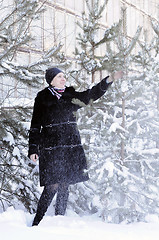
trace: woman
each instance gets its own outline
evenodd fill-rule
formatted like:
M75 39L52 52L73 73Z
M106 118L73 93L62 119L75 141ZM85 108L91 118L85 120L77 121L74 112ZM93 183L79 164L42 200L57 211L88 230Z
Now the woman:
M38 225L42 219L54 196L57 192L55 211L55 215L64 215L66 210L68 197L69 193L68 188L70 184L86 181L89 179L87 172L86 174L87 165L85 156L75 118L74 112L78 110L80 106L72 102L75 99L79 100L85 104L88 104L92 100L96 100L102 96L106 91L109 85L113 82L113 78L117 79L122 77L122 72L116 72L113 76L104 78L102 81L92 88L82 92L78 92L72 87L65 87L66 80L63 72L57 68L51 68L46 71L45 77L49 86L38 93L35 99L33 113L29 135L29 156L31 160L36 161L39 157L40 186L45 186L39 201L36 214L32 225Z

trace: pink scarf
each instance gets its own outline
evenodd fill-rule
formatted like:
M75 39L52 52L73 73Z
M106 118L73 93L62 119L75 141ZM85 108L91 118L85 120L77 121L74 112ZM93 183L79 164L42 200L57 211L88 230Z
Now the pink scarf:
M48 87L48 88L52 94L53 95L55 95L59 100L62 96L62 94L65 90L65 88L59 89L61 88L53 87Z

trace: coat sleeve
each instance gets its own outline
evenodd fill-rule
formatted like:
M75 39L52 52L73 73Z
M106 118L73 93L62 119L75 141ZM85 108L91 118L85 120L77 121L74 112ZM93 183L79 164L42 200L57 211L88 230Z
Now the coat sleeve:
M30 129L29 132L29 147L28 156L29 158L31 154L37 154L40 152L38 151L40 140L40 133L41 127L42 111L42 107L40 103L40 99L38 94L37 97L35 99L34 105L32 118L31 123Z
M92 88L82 92L76 92L75 90L75 98L76 98L81 101L85 103L86 104L90 104L88 103L92 100L95 101L105 94L105 93L107 90L110 84L111 86L112 82L111 83L107 83L107 81L106 81L109 76L108 76L105 78L100 82L94 86Z

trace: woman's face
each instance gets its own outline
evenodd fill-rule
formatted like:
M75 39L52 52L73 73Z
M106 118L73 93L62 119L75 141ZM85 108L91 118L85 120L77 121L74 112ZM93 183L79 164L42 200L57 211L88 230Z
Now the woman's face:
M64 88L65 86L66 80L64 75L65 74L61 72L59 73L55 76L51 82L51 85L54 87L60 88Z

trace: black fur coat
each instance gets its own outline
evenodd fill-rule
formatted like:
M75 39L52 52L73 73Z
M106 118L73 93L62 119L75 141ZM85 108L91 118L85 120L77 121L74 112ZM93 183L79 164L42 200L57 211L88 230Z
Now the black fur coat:
M60 99L52 95L48 88L46 88L38 93L35 99L33 113L29 135L29 151L28 155L35 154L35 153L39 155L39 163L40 185L44 186L57 183L64 182L71 184L88 180L89 178L86 172L87 166L85 155L81 142L80 136L78 131L74 112L78 110L80 106L72 102L73 99L77 99L87 105L92 100L96 100L102 96L106 91L110 83L106 83L106 78L92 88L82 92L78 92L72 87L66 87L65 91Z

